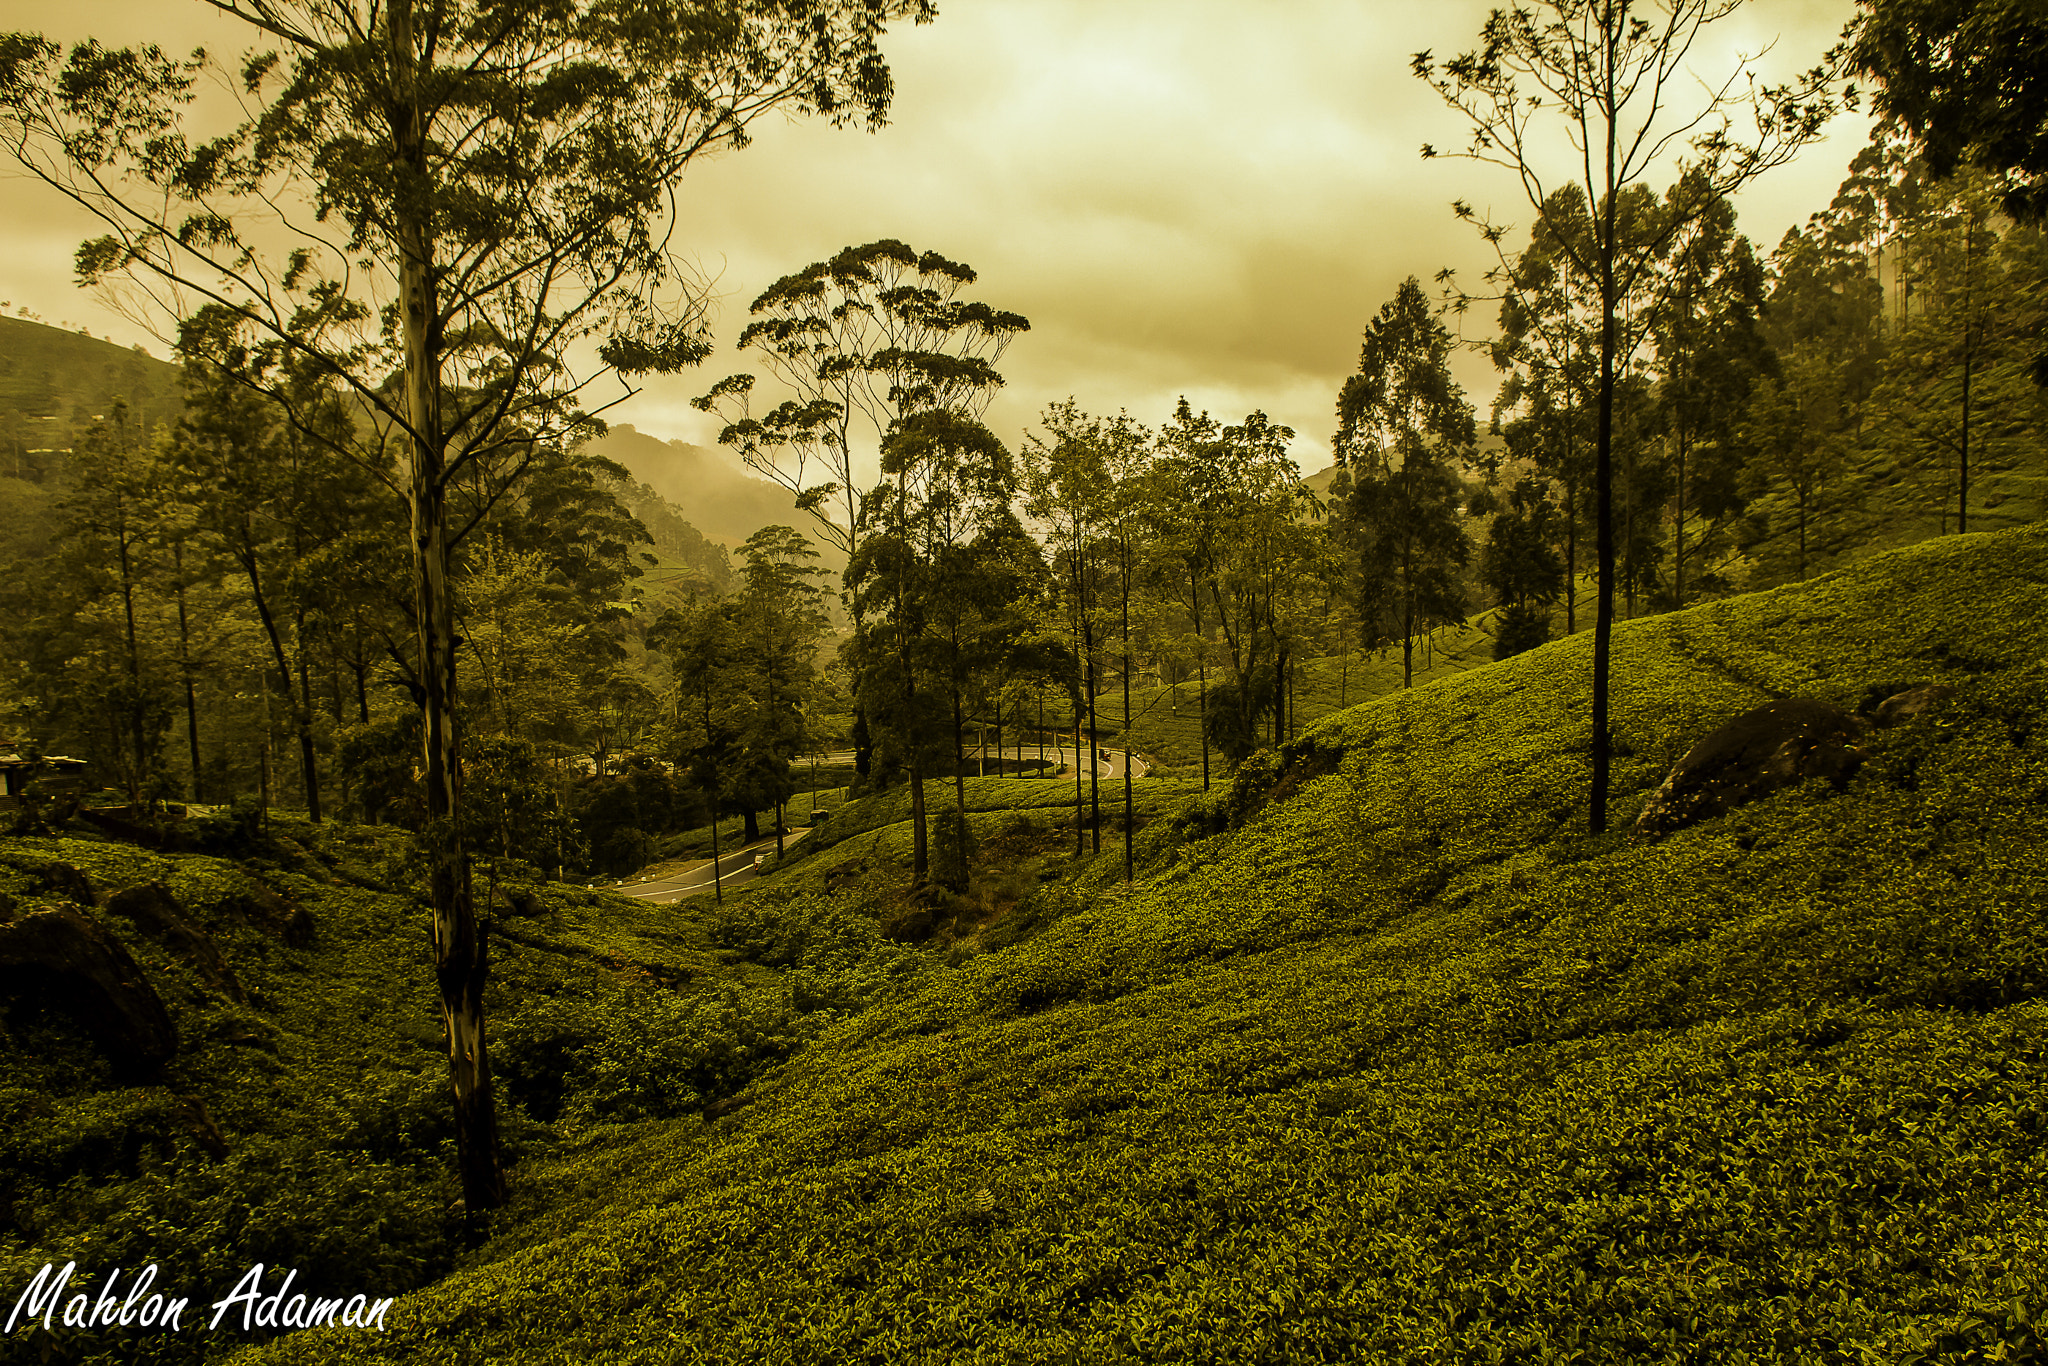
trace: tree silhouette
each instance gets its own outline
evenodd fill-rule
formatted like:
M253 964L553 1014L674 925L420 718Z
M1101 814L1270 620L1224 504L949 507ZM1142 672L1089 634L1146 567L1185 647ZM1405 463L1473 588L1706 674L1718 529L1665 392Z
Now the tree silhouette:
M1336 406L1341 425L1332 443L1337 463L1351 472L1347 525L1360 572L1361 615L1369 633L1401 636L1405 687L1412 686L1414 635L1463 617L1464 605L1458 572L1469 560L1470 544L1460 525L1461 488L1449 460L1469 454L1476 438L1472 410L1448 371L1453 341L1432 310L1418 280L1411 275L1372 321L1365 335L1358 372L1345 381Z
M1592 768L1588 828L1605 832L1611 748L1609 725L1609 655L1615 583L1613 429L1615 382L1641 338L1646 315L1629 325L1621 306L1718 201L1817 138L1832 109L1826 70L1816 69L1789 86L1737 89L1750 59L1739 59L1725 81L1705 85L1704 101L1689 115L1675 113L1673 85L1692 79L1686 60L1704 27L1736 11L1740 0L1671 0L1639 7L1659 18L1644 19L1634 0L1550 0L1541 6L1492 11L1479 46L1439 66L1427 51L1416 55L1411 68L1471 124L1473 139L1461 156L1506 168L1515 175L1530 207L1542 212L1552 191L1546 138L1555 114L1574 154L1566 180L1577 181L1591 216L1587 235L1558 235L1572 268L1596 287L1599 304L1599 377L1594 478L1599 575L1592 685ZM1624 196L1668 156L1689 148L1657 233L1639 233L1624 212ZM1501 257L1504 278L1507 226L1483 218L1462 201L1453 206L1458 218L1474 222ZM1745 141L1732 135L1731 108L1750 108L1756 135Z
M108 233L79 249L81 282L122 279L141 286L173 320L200 300L205 318L181 337L181 349L292 407L287 356L300 358L361 405L375 445L405 449L412 528L429 889L465 1207L473 1216L504 1201L482 1008L487 969L462 837L452 576L463 531L449 511L450 489L474 463L509 456L502 489L524 475L528 456L594 431L571 360L578 342L595 341L602 368L621 375L682 369L707 354L695 300L667 247L668 188L698 155L745 144L750 123L773 108L815 112L842 123L883 118L892 88L876 44L888 19L932 17L930 0L745 0L709 11L644 0L504 6L476 0L221 0L219 7L283 50L253 53L232 76L201 53L180 61L151 46L114 50L88 40L69 51L31 34L0 37L0 136L21 167L100 217ZM209 70L258 109L223 138L195 141L182 132L181 111ZM297 244L280 260L253 225L283 217ZM665 308L655 294L681 285L686 302Z

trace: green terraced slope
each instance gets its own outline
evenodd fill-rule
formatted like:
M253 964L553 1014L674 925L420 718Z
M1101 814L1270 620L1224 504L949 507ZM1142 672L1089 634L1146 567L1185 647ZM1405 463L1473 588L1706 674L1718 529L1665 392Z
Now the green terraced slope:
M1584 833L1589 635L1329 716L1268 768L1157 823L1140 882L1047 886L1043 927L996 953L887 969L802 1051L752 1081L736 1111L587 1129L529 1157L496 1235L442 1282L398 1300L385 1334L320 1330L250 1350L246 1362L976 1362L1254 1361L1951 1362L2041 1358L2034 1319L2048 1304L2048 920L2048 532L2037 528L1924 543L1808 583L1624 625L1616 636L1616 823L1623 829L1674 758L1728 714L1792 692L1854 705L1876 684L1945 680L1959 691L1945 707L1894 732L1842 795L1809 783L1646 848ZM771 885L729 907L714 938L789 967L795 992L861 911L813 890L778 901Z

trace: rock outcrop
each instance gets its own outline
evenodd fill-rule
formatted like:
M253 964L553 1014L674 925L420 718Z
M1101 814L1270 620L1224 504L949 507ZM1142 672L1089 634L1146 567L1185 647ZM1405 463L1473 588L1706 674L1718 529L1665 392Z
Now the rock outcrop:
M76 909L62 908L31 913L0 926L0 1000L40 1000L71 1017L98 1042L118 1071L133 1076L150 1076L175 1053L179 1043L175 1026L153 986L129 953L99 924Z
M221 908L241 917L255 929L293 948L303 948L314 940L316 929L315 922L306 910L263 884L246 879L243 888L222 901Z
M1813 778L1827 778L1839 792L1869 755L1865 741L1872 730L1901 724L1953 694L1953 687L1935 684L1892 694L1866 715L1847 713L1838 707L1812 699L1785 699L1745 712L1713 731L1687 751L1641 811L1633 830L1635 840L1648 843L1704 819L1712 818L1777 790Z
M246 1002L243 988L226 964L216 944L206 932L187 917L170 890L161 883L152 881L127 888L107 898L106 912L124 917L192 967L203 981L239 1004Z

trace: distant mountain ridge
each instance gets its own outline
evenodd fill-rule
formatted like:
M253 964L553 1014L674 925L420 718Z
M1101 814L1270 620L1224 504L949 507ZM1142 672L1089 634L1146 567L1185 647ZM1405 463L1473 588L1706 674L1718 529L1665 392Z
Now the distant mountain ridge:
M0 316L0 477L40 479L55 466L55 454L70 449L74 427L110 412L116 401L125 401L134 420L145 430L183 413L180 367L154 357L139 347L126 347L90 335L16 317Z
M620 423L585 448L631 470L633 477L664 497L707 539L733 548L764 526L791 525L811 538L823 555L829 548L820 542L810 515L796 511L793 497L785 488L741 469L733 458L719 451L676 440L665 440Z

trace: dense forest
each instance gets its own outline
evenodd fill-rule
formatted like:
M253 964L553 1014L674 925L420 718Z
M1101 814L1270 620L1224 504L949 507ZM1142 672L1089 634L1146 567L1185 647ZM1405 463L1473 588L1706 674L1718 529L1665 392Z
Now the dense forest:
M1412 279L1366 325L1358 371L1335 399L1337 467L1305 477L1288 453L1294 434L1255 411L1231 422L1183 406L1154 425L1054 402L1015 452L971 417L1001 378L991 360L1025 322L960 300L972 269L887 241L797 271L755 303L747 335L764 371L814 379L765 419L749 415L741 383L715 388L705 406L731 409L725 439L770 474L792 473L785 523L728 546L708 541L679 507L591 447L537 451L512 485L482 466L450 490L465 536L455 565L465 740L500 853L560 873L625 875L714 809L752 817L800 790L806 753L856 748L855 790L967 769L971 740L1076 728L1110 742L1163 706L1203 720L1156 758L1213 776L1301 729L1294 701L1312 661L1416 656L1447 628L1478 625L1501 658L1590 626L1598 309L1545 234L1512 256L1493 349L1505 382L1484 414L1449 379L1451 339L1435 301ZM79 756L130 802L262 803L359 820L406 820L413 632L391 469L355 465L189 363L185 370L12 319L0 337L17 440L7 492L10 731L47 752ZM1614 424L1615 581L1623 620L1804 578L1927 536L2035 521L2048 491L2042 387L2032 378L2048 296L2048 238L2003 214L1988 173L1968 168L1939 181L1894 130L1880 129L1828 207L1766 251L1744 237L1728 204L1636 283L1641 345L1616 381ZM855 421L883 453L878 485L849 464L827 486L795 480L798 453L856 451ZM852 302L879 319L874 337L818 339L820 321ZM1543 233L1589 233L1586 205L1566 189L1546 208ZM1653 228L1661 207L1645 191L1625 211ZM57 383L32 358L73 357ZM909 375L946 374L920 397Z
M1094 412L1055 394L1014 441L984 420L1032 326L974 266L890 237L796 262L728 328L648 302L674 271L656 227L666 187L770 108L879 127L890 104L882 21L932 19L921 0L814 0L699 28L662 5L525 7L492 39L489 6L402 4L341 28L267 20L302 56L251 60L243 81L270 113L217 142L170 132L198 65L12 35L0 52L0 110L23 168L105 217L114 166L179 208L81 247L81 282L229 280L174 319L171 361L24 318L0 318L0 1004L0 1281L155 1261L223 1291L251 1262L403 1295L388 1340L337 1329L283 1335L259 1360L670 1359L684 1336L709 1360L1123 1359L2040 1360L2043 981L2042 532L2048 513L2048 116L2031 84L1962 99L1955 74L2048 51L2048 30L2021 5L1864 0L1843 45L1785 88L1665 88L1694 35L1735 6L1590 0L1495 14L1470 53L1412 59L1472 159L1521 171L1531 213L1518 229L1454 206L1495 257L1483 280L1417 268L1359 326L1356 366L1330 393L1329 468L1304 470L1296 432L1263 412ZM1739 191L1810 146L1855 79L1881 115L1831 201L1772 244L1744 235ZM588 379L701 369L724 341L736 373L698 384L720 450L664 442L584 410ZM269 270L222 206L286 192L312 192L346 230ZM1729 719L1822 716L1755 764L1750 786L1678 806ZM237 1344L165 1333L90 1341L31 1329L47 1360L206 1359ZM1544 116L1608 158L1559 183L1531 174ZM610 891L709 854L708 894L662 903ZM465 67L412 29L415 20L506 55ZM1660 118L1697 130L1676 165L1640 152ZM1488 355L1499 387L1475 397L1453 377L1460 346ZM350 122L350 100L391 108L388 147ZM739 890L720 861L774 842Z

